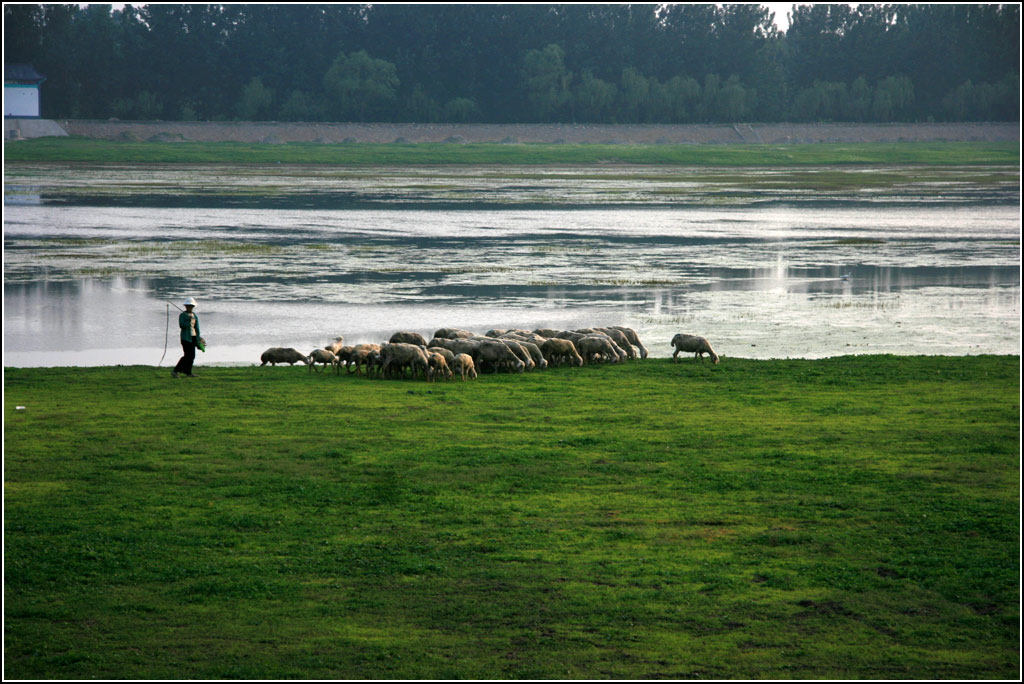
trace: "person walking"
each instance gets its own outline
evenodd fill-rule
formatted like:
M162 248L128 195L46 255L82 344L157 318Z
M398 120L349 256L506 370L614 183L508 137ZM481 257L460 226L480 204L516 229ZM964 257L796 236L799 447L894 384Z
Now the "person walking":
M196 300L191 297L184 302L185 310L179 316L179 326L181 330L180 338L184 354L170 374L177 379L181 373L187 377L194 377L193 368L197 346L200 342L200 330L198 318L193 310L196 305Z

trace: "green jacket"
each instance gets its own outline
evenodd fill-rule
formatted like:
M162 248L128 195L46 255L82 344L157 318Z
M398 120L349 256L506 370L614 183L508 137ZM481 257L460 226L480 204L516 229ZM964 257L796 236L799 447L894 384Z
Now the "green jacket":
M192 341L198 343L200 335L198 316L193 311L190 315L187 311L183 311L179 316L179 326L181 330L181 341L187 342ZM194 317L196 334L194 340L191 332L190 317Z

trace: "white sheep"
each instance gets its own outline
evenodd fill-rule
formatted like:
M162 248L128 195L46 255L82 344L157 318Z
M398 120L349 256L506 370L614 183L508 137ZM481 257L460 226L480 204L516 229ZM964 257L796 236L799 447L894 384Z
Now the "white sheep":
M475 369L475 365L472 357L469 354L461 353L455 356L452 368L453 372L461 377L463 383L468 376L472 379L477 378L477 373Z
M316 370L316 364L321 362L326 370L327 364L336 365L338 358L330 349L315 349L308 354L309 364L309 372Z
M699 356L703 363L703 354L708 353L714 365L719 363L719 357L706 338L681 333L674 336L671 343L675 348L673 355L674 361L678 361L677 355L681 352L695 353L694 360Z

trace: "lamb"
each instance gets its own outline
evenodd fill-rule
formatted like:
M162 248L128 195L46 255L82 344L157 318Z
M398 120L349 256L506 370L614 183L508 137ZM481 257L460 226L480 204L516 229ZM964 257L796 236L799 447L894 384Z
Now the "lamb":
M307 365L310 363L309 358L293 348L272 347L261 354L261 367L269 363L272 365L279 363L288 363L290 366L297 362L301 362Z
M679 333L673 337L671 343L675 350L672 356L674 361L678 361L677 355L681 352L691 352L695 354L694 361L699 356L702 363L703 361L703 354L708 353L714 365L719 363L719 357L713 349L707 339L697 336Z
M472 380L478 377L472 357L470 355L462 353L455 356L452 367L453 371L461 377L462 381L466 380L467 374Z
M438 352L427 350L428 364L428 381L434 382L438 374L448 380L452 379L453 372L448 365L445 356Z
M322 363L325 370L328 364L335 365L337 362L337 356L328 349L315 349L308 355L309 363L309 372L316 370L316 363ZM323 372L318 370L317 372Z
M450 367L453 363L455 354L450 350L444 347L438 346L431 346L426 350L429 352L436 353L440 354L445 357L446 362Z

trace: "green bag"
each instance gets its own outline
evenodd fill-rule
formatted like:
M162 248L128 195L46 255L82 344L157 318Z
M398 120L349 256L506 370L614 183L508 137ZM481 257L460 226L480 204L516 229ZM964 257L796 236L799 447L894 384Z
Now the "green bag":
M197 343L197 348L201 351L205 352L206 346L206 342L204 338L200 337Z

